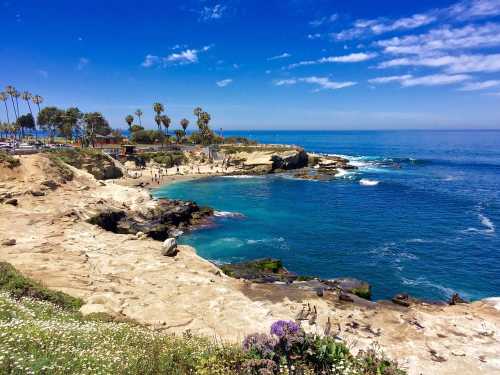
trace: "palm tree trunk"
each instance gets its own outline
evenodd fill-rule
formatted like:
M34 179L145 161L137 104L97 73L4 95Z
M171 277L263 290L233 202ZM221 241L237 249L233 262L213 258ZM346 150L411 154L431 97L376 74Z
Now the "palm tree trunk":
M10 124L10 120L9 116L8 107L6 103L6 101L4 101L5 109L6 109L7 123Z
M37 140L36 125L36 121L33 115L32 109L30 103L30 101L28 100L25 101L27 102L29 109L31 115L32 115L34 122L35 139Z

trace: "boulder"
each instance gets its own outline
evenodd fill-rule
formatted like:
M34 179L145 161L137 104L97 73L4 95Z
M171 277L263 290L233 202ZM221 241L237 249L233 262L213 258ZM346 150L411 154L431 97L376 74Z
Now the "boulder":
M282 282L291 282L297 279L297 275L290 272L285 268L280 260L268 258L251 261L231 264L226 264L221 266L222 271L228 276L240 279L250 280L257 283L271 283L279 281Z
M308 155L305 151L300 149L295 152L291 153L280 154L276 154L271 157L272 163L272 170L290 170L295 169L302 168L308 165Z
M461 296L457 293L456 293L454 294L453 294L449 302L449 305L453 305L469 303L467 301L460 297Z
M45 196L45 192L41 191L30 191L31 195L36 197Z
M371 299L371 286L369 283L353 278L338 278L322 281L326 284L332 287L340 289L343 292L353 294L361 298L369 300Z
M178 252L176 239L174 238L167 238L163 243L161 253L163 256L167 256L171 257L176 256Z
M398 294L392 298L392 302L401 306L408 307L410 307L412 301L411 300L410 296L407 294Z
M13 246L17 244L16 239L9 239L2 241L1 245L2 244L4 246Z

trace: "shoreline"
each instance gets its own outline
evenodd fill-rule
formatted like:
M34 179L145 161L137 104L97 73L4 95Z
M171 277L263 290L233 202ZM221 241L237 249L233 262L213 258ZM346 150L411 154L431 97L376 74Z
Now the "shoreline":
M180 334L188 330L196 334L238 342L248 333L265 332L273 321L280 319L294 320L307 304L317 307L317 320L311 324L304 322L306 330L321 332L330 319L339 330L338 335L346 342L354 343L355 352L378 344L390 358L404 359L411 375L423 373L456 374L458 368L463 373L488 374L499 370L500 339L489 332L500 332L500 312L494 308L493 302L480 301L452 306L435 306L423 303L405 307L385 302L355 301L341 301L336 291L327 291L321 296L299 287L292 288L279 284L258 284L231 278L221 273L220 268L196 254L196 250L188 246L179 246L179 253L174 257L162 256L162 242L127 234L117 234L88 223L87 219L95 212L117 208L138 211L156 208L157 200L151 198L149 189L137 185L141 181L127 177L120 180L97 181L87 172L71 167L74 177L71 181L61 182L59 173L42 154L21 157L21 166L16 169L2 169L0 175L0 198L8 194L17 201L17 205L1 204L0 234L16 240L13 246L2 246L0 260L9 262L22 272L49 287L84 299L83 313L104 312L131 319L162 332ZM50 179L58 183L54 191L41 183ZM447 360L441 363L434 360L436 354ZM172 178L169 183L186 179Z

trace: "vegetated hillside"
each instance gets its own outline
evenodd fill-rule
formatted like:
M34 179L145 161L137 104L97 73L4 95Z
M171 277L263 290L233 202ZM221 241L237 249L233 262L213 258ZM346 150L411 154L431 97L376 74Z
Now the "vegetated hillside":
M116 166L113 159L99 150L87 149L61 149L48 152L47 155L57 163L63 162L76 168L85 170L99 180L115 179L123 176L122 170Z
M77 310L83 301L59 292L54 292L21 275L9 263L0 263L0 374L275 374L279 373L300 374L361 374L366 375L405 374L392 363L378 356L374 352L362 353L356 357L352 356L345 345L328 336L323 338L305 333L296 322L280 321L273 324L270 335L256 334L248 336L241 347L194 336L187 332L182 336L167 335L147 329L129 321L121 321L104 314L92 314L84 318Z

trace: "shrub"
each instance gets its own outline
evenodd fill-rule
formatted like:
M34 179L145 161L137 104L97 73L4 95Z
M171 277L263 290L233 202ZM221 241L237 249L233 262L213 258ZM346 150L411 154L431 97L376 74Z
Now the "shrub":
M186 160L185 155L180 151L168 151L170 152L165 152L145 153L140 155L144 161L148 162L149 161L153 161L157 163L166 168L170 168L176 165L182 165Z
M2 164L6 166L10 169L16 168L16 167L20 166L21 163L19 159L12 156L6 152L1 150L0 151L0 164Z
M133 143L146 144L163 143L165 141L166 137L164 133L160 131L156 130L137 130L132 133L130 139Z

